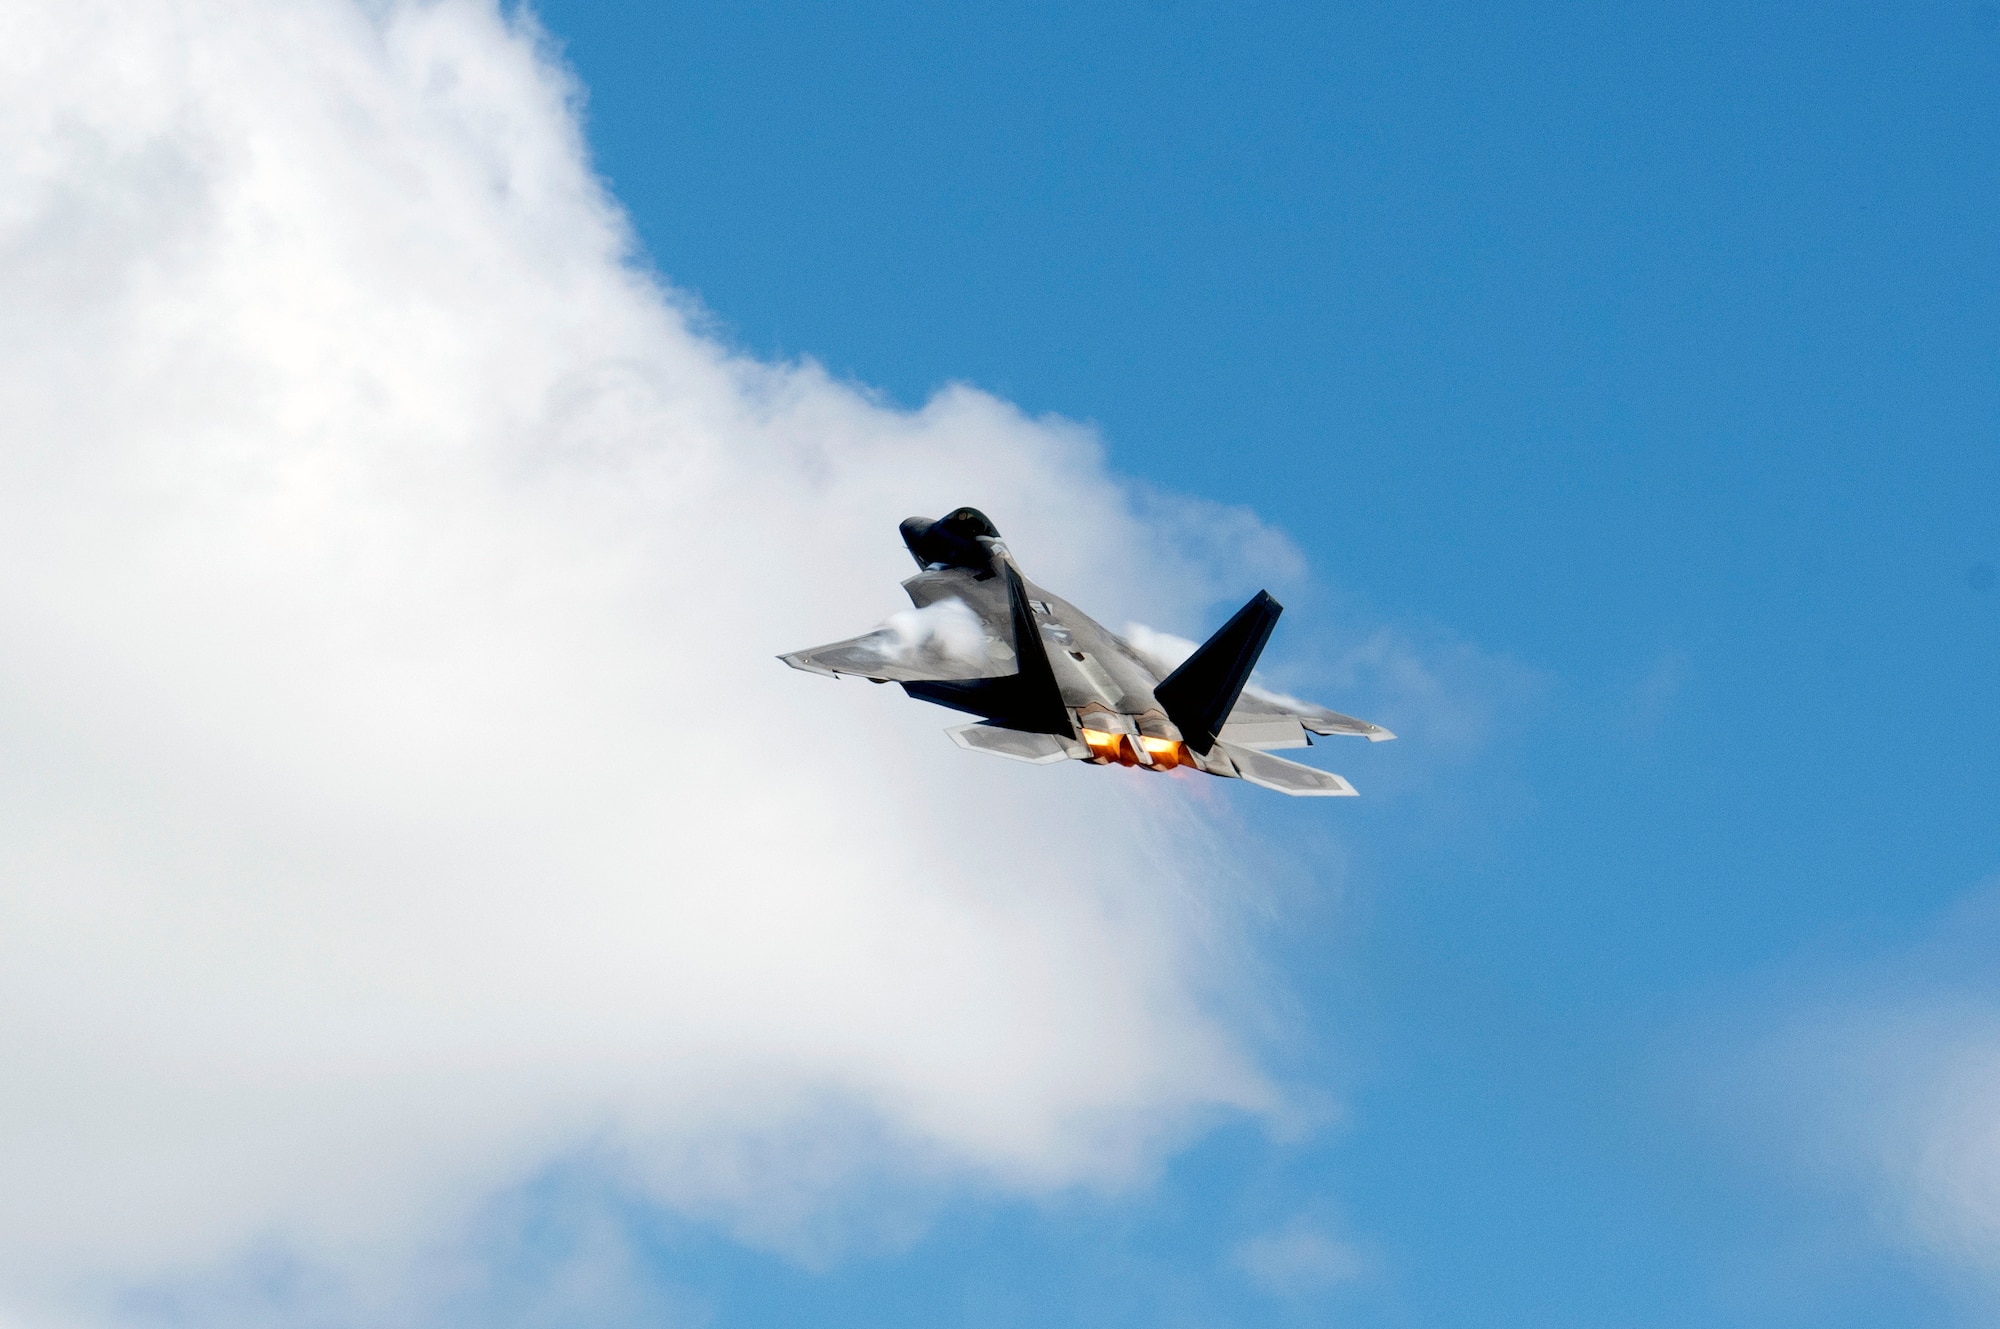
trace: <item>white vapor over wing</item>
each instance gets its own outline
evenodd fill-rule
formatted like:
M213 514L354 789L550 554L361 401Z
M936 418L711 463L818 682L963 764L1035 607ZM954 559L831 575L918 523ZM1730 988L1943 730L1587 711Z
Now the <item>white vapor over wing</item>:
M1226 847L1169 783L966 760L939 732L951 717L883 690L787 672L772 656L883 619L909 570L895 522L976 502L1038 576L1091 605L1188 618L1221 569L1179 557L1171 503L1149 495L1143 520L1085 432L959 387L904 413L807 365L760 364L722 348L630 261L627 227L590 172L565 74L488 0L364 4L349 0L9 0L0 59L0 803L0 1315L56 1306L73 1282L166 1275L271 1239L326 1255L414 1243L566 1150L599 1149L653 1199L778 1242L854 1171L888 1166L1015 1189L1118 1183L1211 1111L1263 1109L1273 1094L1216 1010L1231 977L1212 936L1231 916ZM1245 558L1283 543L1240 521Z
M883 628L863 639L885 660L909 664L933 654L953 664L978 666L1000 675L1015 669L1011 646L991 640L981 619L962 599L947 596L922 607L906 609L890 616Z

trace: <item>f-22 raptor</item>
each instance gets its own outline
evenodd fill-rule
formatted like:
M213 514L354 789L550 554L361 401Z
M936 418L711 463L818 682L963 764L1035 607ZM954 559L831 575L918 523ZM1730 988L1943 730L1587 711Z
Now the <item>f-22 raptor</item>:
M902 583L915 607L866 635L778 657L793 668L834 677L847 675L900 684L909 695L984 718L948 731L958 746L1038 764L1071 759L1162 772L1183 768L1246 781L1290 795L1341 796L1358 792L1340 775L1270 755L1271 750L1307 746L1313 735L1357 735L1376 743L1395 736L1380 726L1255 687L1249 678L1282 610L1266 591L1258 594L1177 667L1111 632L1070 604L1025 580L991 521L976 509L962 508L937 521L914 516L901 523L902 538L921 571Z

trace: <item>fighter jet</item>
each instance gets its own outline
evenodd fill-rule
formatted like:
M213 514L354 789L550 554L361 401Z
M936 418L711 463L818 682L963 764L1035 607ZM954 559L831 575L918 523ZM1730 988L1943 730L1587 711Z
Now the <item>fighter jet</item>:
M937 521L913 516L900 524L902 538L921 571L902 583L915 608L862 636L777 657L796 669L837 678L846 675L900 684L908 695L983 718L947 731L960 747L1041 765L1071 759L1157 772L1186 768L1300 796L1352 796L1358 791L1341 776L1268 754L1272 750L1308 746L1312 735L1357 735L1376 743L1396 737L1380 726L1255 687L1249 678L1282 610L1262 591L1177 667L1108 630L1070 604L1025 579L991 521L976 509L962 508Z

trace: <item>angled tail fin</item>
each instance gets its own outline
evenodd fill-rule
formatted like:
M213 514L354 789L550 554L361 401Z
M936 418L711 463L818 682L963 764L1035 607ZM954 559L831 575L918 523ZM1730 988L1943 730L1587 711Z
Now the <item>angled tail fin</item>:
M1020 575L1006 560L995 560L1005 576L1017 669L1013 674L964 680L899 680L909 695L987 718L1005 729L1072 739L1076 733L1047 654L1041 631Z
M1012 681L1010 707L1003 721L1009 728L1070 738L1075 732L1046 652L1045 644L1021 577L1010 563L1002 563L1008 592L1018 672Z
M1283 609L1267 592L1261 591L1153 691L1155 696L1188 743L1198 753L1207 754L1237 701Z

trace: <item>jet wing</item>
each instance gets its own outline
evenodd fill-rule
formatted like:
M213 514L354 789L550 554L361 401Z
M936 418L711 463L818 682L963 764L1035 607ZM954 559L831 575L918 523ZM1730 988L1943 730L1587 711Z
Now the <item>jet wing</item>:
M862 636L778 657L793 668L834 677L845 675L867 678L877 682L966 681L1012 674L1012 650L1001 643L992 643L994 657L1005 651L1006 661L960 656L940 647L935 641L909 642L893 629L883 628Z
M1377 725L1252 685L1246 686L1217 736L1238 747L1259 750L1302 747L1311 743L1308 734L1365 736L1371 743L1393 739L1395 734Z
M983 599L952 594L959 586L915 585L927 579L919 576L908 583L916 607L893 616L885 625L860 636L778 657L796 669L834 677L849 675L881 682L967 681L1012 675L1019 669L1014 650L1004 635L1012 630L1003 617L997 627Z

